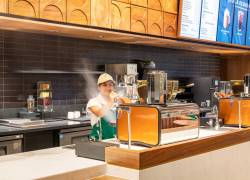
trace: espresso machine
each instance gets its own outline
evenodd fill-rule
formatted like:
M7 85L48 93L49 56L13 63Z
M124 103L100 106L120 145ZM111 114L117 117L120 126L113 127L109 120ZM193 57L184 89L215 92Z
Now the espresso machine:
M105 71L108 73L113 77L117 84L116 85L116 90L117 94L121 97L124 97L129 99L129 102L135 103L139 101L139 98L137 88L137 74L138 76L137 69L137 65L135 64L106 64L105 67Z
M244 79L244 96L246 97L250 97L250 74L245 74Z

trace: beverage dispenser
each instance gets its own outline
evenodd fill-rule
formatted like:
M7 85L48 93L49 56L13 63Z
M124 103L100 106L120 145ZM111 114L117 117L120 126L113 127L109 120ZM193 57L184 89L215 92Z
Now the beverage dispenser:
M37 111L40 112L51 112L53 111L52 98L52 91L51 82L49 81L41 81L37 82Z

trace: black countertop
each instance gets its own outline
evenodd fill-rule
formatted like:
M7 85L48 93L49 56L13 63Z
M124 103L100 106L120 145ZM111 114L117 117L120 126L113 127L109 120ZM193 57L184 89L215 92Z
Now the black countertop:
M0 136L12 135L16 134L20 134L39 131L53 130L57 130L70 128L83 127L89 127L89 130L91 127L90 122L91 121L85 118L84 120L75 121L71 120L55 119L46 120L44 124L43 125L33 126L23 128L0 125Z

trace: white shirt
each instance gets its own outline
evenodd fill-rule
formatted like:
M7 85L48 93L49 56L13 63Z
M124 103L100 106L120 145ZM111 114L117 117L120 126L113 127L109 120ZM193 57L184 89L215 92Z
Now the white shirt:
M104 97L103 97L100 93L97 97L93 98L88 101L86 109L88 113L90 116L91 121L91 125L94 126L101 118L97 116L92 112L91 112L89 108L95 106L96 106L102 109L104 114L106 118L108 118L111 123L116 123L116 121L112 115L109 113L112 111L112 107L110 107L109 108L108 103Z

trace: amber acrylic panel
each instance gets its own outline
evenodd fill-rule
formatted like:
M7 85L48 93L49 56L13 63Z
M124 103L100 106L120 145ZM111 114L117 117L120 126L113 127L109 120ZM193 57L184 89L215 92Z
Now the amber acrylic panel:
M90 23L90 0L69 0L71 1L67 1L67 22L76 24L89 25Z
M21 0L23 1L17 0L9 0L9 13L12 14L17 15L30 17L37 18L39 17L39 1L37 0L25 0L27 1Z
M40 0L40 18L45 19L51 20L54 21L66 22L66 0Z
M250 99L239 99L235 98L233 99L220 99L219 104L219 118L222 118L224 123L224 124L231 125L239 125L239 100L240 102L240 108L241 124L244 126L250 126Z
M148 9L148 34L156 35L161 36L163 35L163 12L154 10Z
M118 29L123 30L130 31L130 19L131 5L126 3L118 2L120 1L114 1L114 0L112 1L111 10L111 28L114 29Z
M160 130L161 126L159 118L160 118L159 112L157 108L153 107L145 106L131 106L131 138L132 142L148 145L158 145L160 140ZM128 114L125 110L120 110L119 112L118 110L117 131L117 136L119 140L128 142Z

